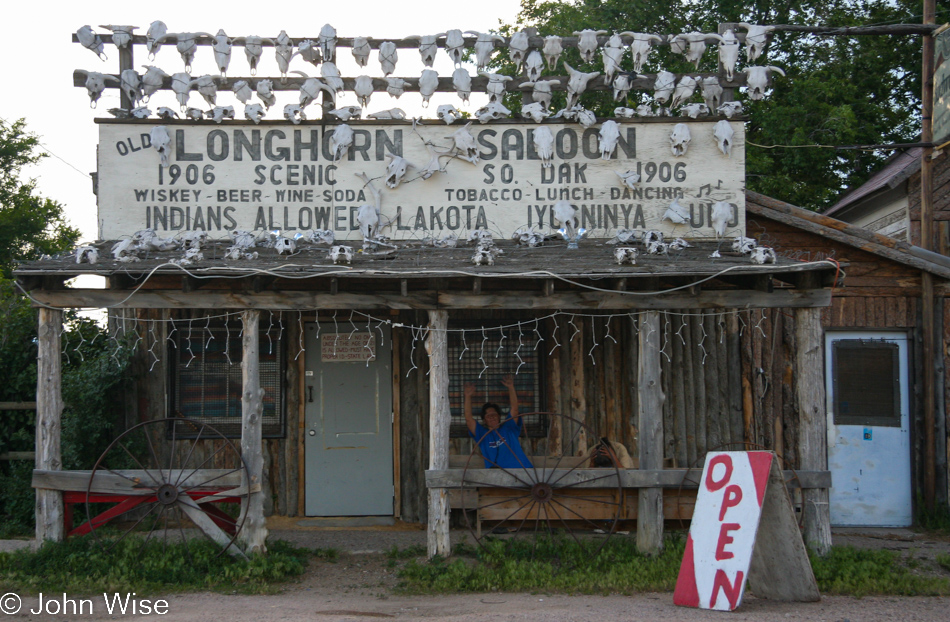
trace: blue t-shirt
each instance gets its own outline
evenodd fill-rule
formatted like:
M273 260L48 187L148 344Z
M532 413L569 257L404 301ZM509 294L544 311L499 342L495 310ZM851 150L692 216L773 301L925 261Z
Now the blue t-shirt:
M529 468L533 466L523 451L519 441L523 426L521 418L516 419L508 418L493 431L476 422L474 437L478 444L485 463L486 468L498 467L503 468Z

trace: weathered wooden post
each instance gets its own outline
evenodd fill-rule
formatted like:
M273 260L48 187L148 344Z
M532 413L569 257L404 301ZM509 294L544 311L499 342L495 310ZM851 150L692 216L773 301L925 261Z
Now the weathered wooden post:
M263 473L262 422L264 392L260 385L259 364L259 324L260 312L256 310L244 310L242 314L243 332L242 387L242 426L241 451L250 481L245 481L241 484L248 489L247 513L239 536L245 551L249 555L266 553L266 543L267 531L263 508L264 502L262 486Z
M794 310L797 349L795 358L796 390L799 409L799 465L802 470L827 471L827 416L826 412L821 319L821 308L800 308ZM821 555L828 553L831 546L831 535L829 489L803 489L804 539L807 546Z
M448 370L447 335L448 315L447 311L437 310L429 310L429 332L426 344L430 364L429 379L430 412L429 439L429 470L444 470L449 468L448 452L449 448L450 413L448 394L449 383ZM447 556L450 552L448 492L446 488L429 488L429 493L427 554L429 558L438 555Z
M38 328L38 354L36 407L35 468L39 470L61 470L61 417L63 406L61 391L61 354L62 310L41 307L39 311ZM62 541L65 536L63 492L37 488L35 492L35 531L37 543L41 543L45 540Z
M659 470L663 468L663 436L662 417L665 398L661 385L660 314L656 311L648 311L640 315L639 339L638 375L639 411L638 415L640 432L639 454L640 470ZM650 555L658 554L663 549L663 488L640 488L639 493L637 528L637 545L640 552Z

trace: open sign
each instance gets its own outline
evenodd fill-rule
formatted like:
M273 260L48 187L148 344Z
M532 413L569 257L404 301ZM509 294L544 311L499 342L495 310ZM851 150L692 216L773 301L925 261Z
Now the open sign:
M707 454L688 539L674 595L674 604L707 609L733 610L740 605L751 568L757 595L788 600L818 600L819 593L773 452L754 451L750 452L717 452ZM784 568L805 576L786 581L770 569L783 557L787 563ZM776 549L763 552L756 548L759 539ZM770 557L770 564L758 559L766 554Z

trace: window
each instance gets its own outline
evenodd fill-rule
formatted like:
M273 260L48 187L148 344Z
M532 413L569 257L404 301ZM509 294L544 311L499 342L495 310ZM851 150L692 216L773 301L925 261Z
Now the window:
M242 338L240 322L233 322L226 326L222 320L216 322L194 319L173 322L174 329L170 337L175 346L169 350L173 361L171 373L171 400L173 416L186 418L209 424L227 437L240 438L242 426ZM262 433L264 437L283 437L285 433L283 387L283 343L262 329L259 333L259 369L261 386L264 391L263 404ZM194 436L195 430L190 426L179 426L175 433L179 437Z
M509 409L508 391L500 382L507 373L513 375L519 398L519 410L522 414L542 411L540 352L538 336L533 328L503 327L484 328L479 327L468 327L464 335L458 331L450 331L448 337L449 389L451 416L450 437L456 438L469 436L463 413L463 387L466 382L476 383L477 392L472 405L475 419L480 421L480 408L485 401L499 403L505 417ZM526 435L530 437L546 437L548 425L547 418L541 415L527 415L523 419Z
M839 425L851 425L897 427L901 425L898 347L896 343L872 340L854 339L844 339L833 341L834 424Z

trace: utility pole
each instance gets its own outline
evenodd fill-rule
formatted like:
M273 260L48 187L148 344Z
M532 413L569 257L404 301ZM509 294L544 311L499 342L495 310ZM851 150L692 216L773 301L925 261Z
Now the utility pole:
M922 324L923 358L924 374L923 380L924 414L923 430L924 456L923 490L926 509L933 512L935 503L935 466L936 462L935 425L936 396L935 359L936 351L934 286L932 273L921 270ZM932 125L934 85L934 34L923 35L922 56L922 116L921 143L933 143L933 129ZM933 201L933 146L923 148L921 164L921 248L930 251L934 250ZM923 21L925 25L935 25L935 0L924 0Z

